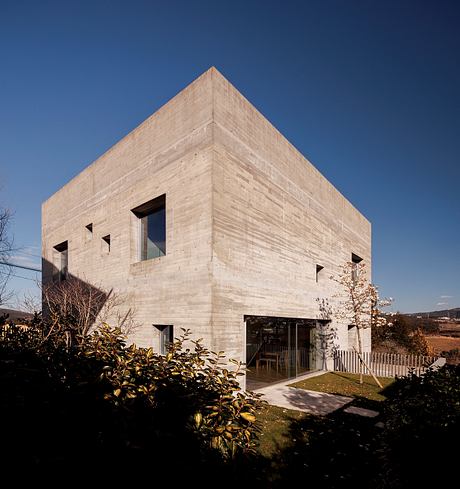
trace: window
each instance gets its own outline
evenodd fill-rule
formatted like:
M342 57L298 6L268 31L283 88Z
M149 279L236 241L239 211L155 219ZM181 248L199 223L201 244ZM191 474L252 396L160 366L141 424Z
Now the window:
M174 341L173 332L173 325L154 325L159 332L159 354L163 355L167 354L170 344Z
M110 235L105 235L107 236L102 237L102 248L103 252L108 253L110 253L111 241Z
M85 227L87 230L87 236L91 238L93 233L93 224L91 223L85 226Z
M352 350L358 346L357 343L357 330L356 326L352 325L348 325L348 350Z
M323 273L321 273L324 268L323 266L317 264L316 267L316 282L318 283L322 274Z
M140 250L139 257L141 261L166 255L166 196L165 194L131 210L139 220L140 232Z
M56 282L60 282L66 280L68 272L68 241L65 241L53 247L54 248L53 259L55 267L55 272L53 275L53 280Z
M362 263L362 258L357 255L353 253L352 254L352 278L355 283L358 279L359 273L359 269L358 265L361 261Z

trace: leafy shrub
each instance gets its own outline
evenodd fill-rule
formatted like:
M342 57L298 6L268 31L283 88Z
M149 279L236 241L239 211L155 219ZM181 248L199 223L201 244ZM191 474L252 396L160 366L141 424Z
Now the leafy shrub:
M44 472L58 466L64 471L71 468L80 458L96 457L99 464L112 463L114 456L122 460L126 469L140 468L153 461L166 470L173 462L171 458L181 457L182 469L210 462L217 468L226 460L232 460L252 454L257 443L258 427L255 414L261 403L257 395L241 392L237 378L243 374L237 361L234 370L225 369L223 352L213 353L204 348L201 341L190 341L190 332L186 331L171 346L167 355L161 356L149 349L127 346L121 331L104 326L70 349L64 338L44 335L38 321L23 329L12 325L0 327L0 416L10 421L3 432L4 445L10 447L10 463L12 454L21 452L21 463L28 461Z
M419 377L412 373L406 377L398 378L386 392L387 399L384 413L385 425L383 444L386 477L391 481L386 487L414 487L418 482L424 488L430 478L436 479L441 476L447 480L447 474L456 469L455 452L452 448L458 443L460 432L460 366L447 365L437 370L431 370Z
M440 357L445 357L448 364L452 364L456 365L460 364L460 348L453 348L455 349L448 350L441 352Z
M239 362L229 360L236 365L236 371L221 367L225 357L223 352L213 353L203 347L201 340L191 341L194 346L193 351L184 347L184 343L188 340L191 332L187 331L171 345L167 354L163 356L154 353L152 349L138 348L134 345L127 347L120 332L105 327L91 335L79 354L105 363L100 377L111 387L103 398L128 412L146 409L163 413L160 420L162 425L170 423L169 429L176 425L180 427L187 426L188 430L196 434L203 443L212 448L218 449L227 458L232 458L239 452L254 452L257 436L257 430L255 413L260 406L259 396L241 392L237 378L243 374Z

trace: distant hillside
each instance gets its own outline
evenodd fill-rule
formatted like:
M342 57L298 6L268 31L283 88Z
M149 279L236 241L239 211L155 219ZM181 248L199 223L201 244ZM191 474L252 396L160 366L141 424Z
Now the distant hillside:
M434 311L426 312L408 313L407 316L421 316L424 318L433 318L444 317L449 317L452 319L460 319L460 307L456 308L449 309Z
M8 319L11 320L15 321L19 319L29 319L33 317L33 315L27 312L10 309L2 308L0 308L0 317L4 314L8 314L9 315Z

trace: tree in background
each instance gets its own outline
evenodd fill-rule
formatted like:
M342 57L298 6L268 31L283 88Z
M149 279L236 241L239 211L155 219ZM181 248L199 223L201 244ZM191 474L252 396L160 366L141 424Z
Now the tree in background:
M364 262L357 263L351 262L347 262L342 267L338 275L330 277L342 287L340 293L336 296L339 300L339 305L335 307L333 314L337 319L355 327L356 329L356 344L352 346L358 353L361 359L360 378L360 383L363 383L363 377L362 358L363 350L362 331L366 329L375 327L381 328L387 324L387 320L382 314L381 309L391 304L392 299L380 299L378 293L378 288L369 282L367 275L367 270ZM368 365L368 371L373 375Z
M1 207L0 208L0 306L8 302L11 298L13 294L7 291L7 286L11 273L11 267L6 264L9 260L12 249L13 242L9 232L9 227L11 220L11 210Z
M378 325L372 329L372 343L375 348L389 352L399 353L402 351L409 354L428 355L429 351L428 345L425 338L425 334L439 333L439 325L435 322L429 319L425 319L417 318L398 313L391 316L391 322L384 326Z

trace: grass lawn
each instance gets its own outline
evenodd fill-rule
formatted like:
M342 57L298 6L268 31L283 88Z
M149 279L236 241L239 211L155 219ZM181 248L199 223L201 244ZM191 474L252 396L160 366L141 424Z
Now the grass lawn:
M286 475L286 470L299 462L297 469L327 473L329 465L333 466L338 457L343 463L342 473L346 473L353 464L353 458L357 453L359 458L368 458L368 453L372 453L370 445L375 429L375 418L366 418L345 413L341 409L325 417L268 405L265 405L258 414L258 423L261 429L259 440L258 454L266 460L268 464L265 469L275 477L277 473ZM291 384L293 387L353 397L352 405L372 409L379 411L379 405L385 398L384 393L370 376L365 376L363 385L359 385L359 375L336 372L329 372L322 375ZM390 378L379 378L384 388L390 385L395 380ZM303 466L309 459L312 464L308 469Z
M383 390L376 384L372 377L367 375L363 377L363 384L359 384L359 374L352 374L340 372L329 372L319 376L313 377L289 385L292 387L346 396L354 398L353 405L371 409L377 409L380 402L386 399L384 392L385 388L394 382L393 378L380 377L378 378L383 386Z
M297 411L266 405L259 412L257 418L261 430L257 452L258 456L255 473L262 474L270 483L276 483L281 487L285 487L300 480L309 480L323 483L325 487L344 488L348 486L343 482L349 480L360 480L370 481L377 471L374 462L374 440L379 431L375 426L375 419L351 415L339 410L327 416L317 416ZM369 484L361 487L373 487Z
M292 444L293 440L290 432L290 428L293 423L303 421L312 416L300 411L292 410L274 406L267 405L262 408L257 417L261 428L261 432L259 437L260 443L258 451L262 456L269 458L278 453L284 450Z

